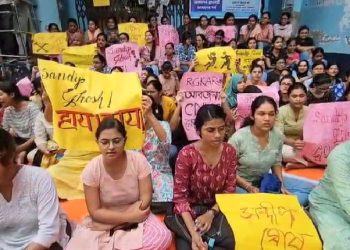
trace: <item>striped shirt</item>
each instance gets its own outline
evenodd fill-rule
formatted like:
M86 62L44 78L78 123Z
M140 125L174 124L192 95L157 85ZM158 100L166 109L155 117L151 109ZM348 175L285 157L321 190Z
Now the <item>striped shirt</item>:
M16 137L27 139L34 137L34 126L36 118L40 111L37 105L29 101L26 108L17 112L14 107L10 106L6 108L3 117L2 126L5 130L10 131L10 129L14 130Z

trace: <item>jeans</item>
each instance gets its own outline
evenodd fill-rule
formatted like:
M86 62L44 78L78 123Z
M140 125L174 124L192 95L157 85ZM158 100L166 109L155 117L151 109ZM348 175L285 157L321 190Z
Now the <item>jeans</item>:
M308 205L308 197L310 193L317 184L317 182L298 177L293 176L288 174L284 174L284 185L287 190L297 196L298 200L301 205L306 206ZM237 186L236 189L236 193L238 193L242 194L247 193L247 191Z
M0 35L0 46L1 54L10 55L18 55L19 51L19 47L16 38L15 34L12 32L1 32ZM11 13L0 13L0 30L10 30L14 29L13 18L13 14ZM12 7L11 4L3 4L5 5L0 5L0 11L12 11Z

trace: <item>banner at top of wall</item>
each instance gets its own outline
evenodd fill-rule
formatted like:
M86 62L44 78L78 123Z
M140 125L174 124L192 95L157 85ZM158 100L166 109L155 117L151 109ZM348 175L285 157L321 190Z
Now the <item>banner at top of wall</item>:
M190 13L192 18L199 18L201 15L214 16L217 18L223 18L226 12L230 12L234 13L236 19L243 19L247 18L252 14L256 14L259 18L261 6L261 0L252 0L248 1L234 0L229 1L227 0L218 0L214 1L210 0L190 0Z

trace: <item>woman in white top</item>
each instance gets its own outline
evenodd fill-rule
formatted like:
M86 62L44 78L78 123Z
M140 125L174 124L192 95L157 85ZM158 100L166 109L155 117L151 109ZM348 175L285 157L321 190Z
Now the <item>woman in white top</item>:
M291 37L292 33L292 25L290 22L290 17L291 17L290 13L286 12L283 12L281 15L280 23L274 24L273 28L274 32L274 36L280 36L284 38L284 41L286 41Z
M69 238L60 229L65 229L65 220L61 224L59 212L59 203L54 184L46 171L40 168L20 165L15 163L16 147L13 137L5 129L0 129L0 227L0 249L33 250L40 250L49 249L53 244L61 239L61 246L64 247Z

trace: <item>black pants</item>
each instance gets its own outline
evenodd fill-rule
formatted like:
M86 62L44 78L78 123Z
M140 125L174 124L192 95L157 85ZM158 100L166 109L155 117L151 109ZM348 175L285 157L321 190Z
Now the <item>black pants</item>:
M11 55L18 55L19 51L19 47L16 38L15 34L12 32L1 32L0 35L0 46L1 52L2 54ZM10 30L14 29L13 18L13 13L0 13L0 30ZM0 5L0 11L12 11L13 8L12 8L11 4L3 4L5 5Z
M212 223L211 229L215 229L217 230L220 226L221 219L222 221L221 227L220 234L215 236L214 250L234 250L235 246L235 242L234 235L230 226L225 216L221 213L215 217ZM187 250L192 250L192 248L191 241L183 237L176 235L175 241L176 243L176 249ZM184 223L181 217L182 216L178 216L179 219L184 226L185 227ZM209 230L210 233L213 230ZM187 230L188 234L190 233Z

